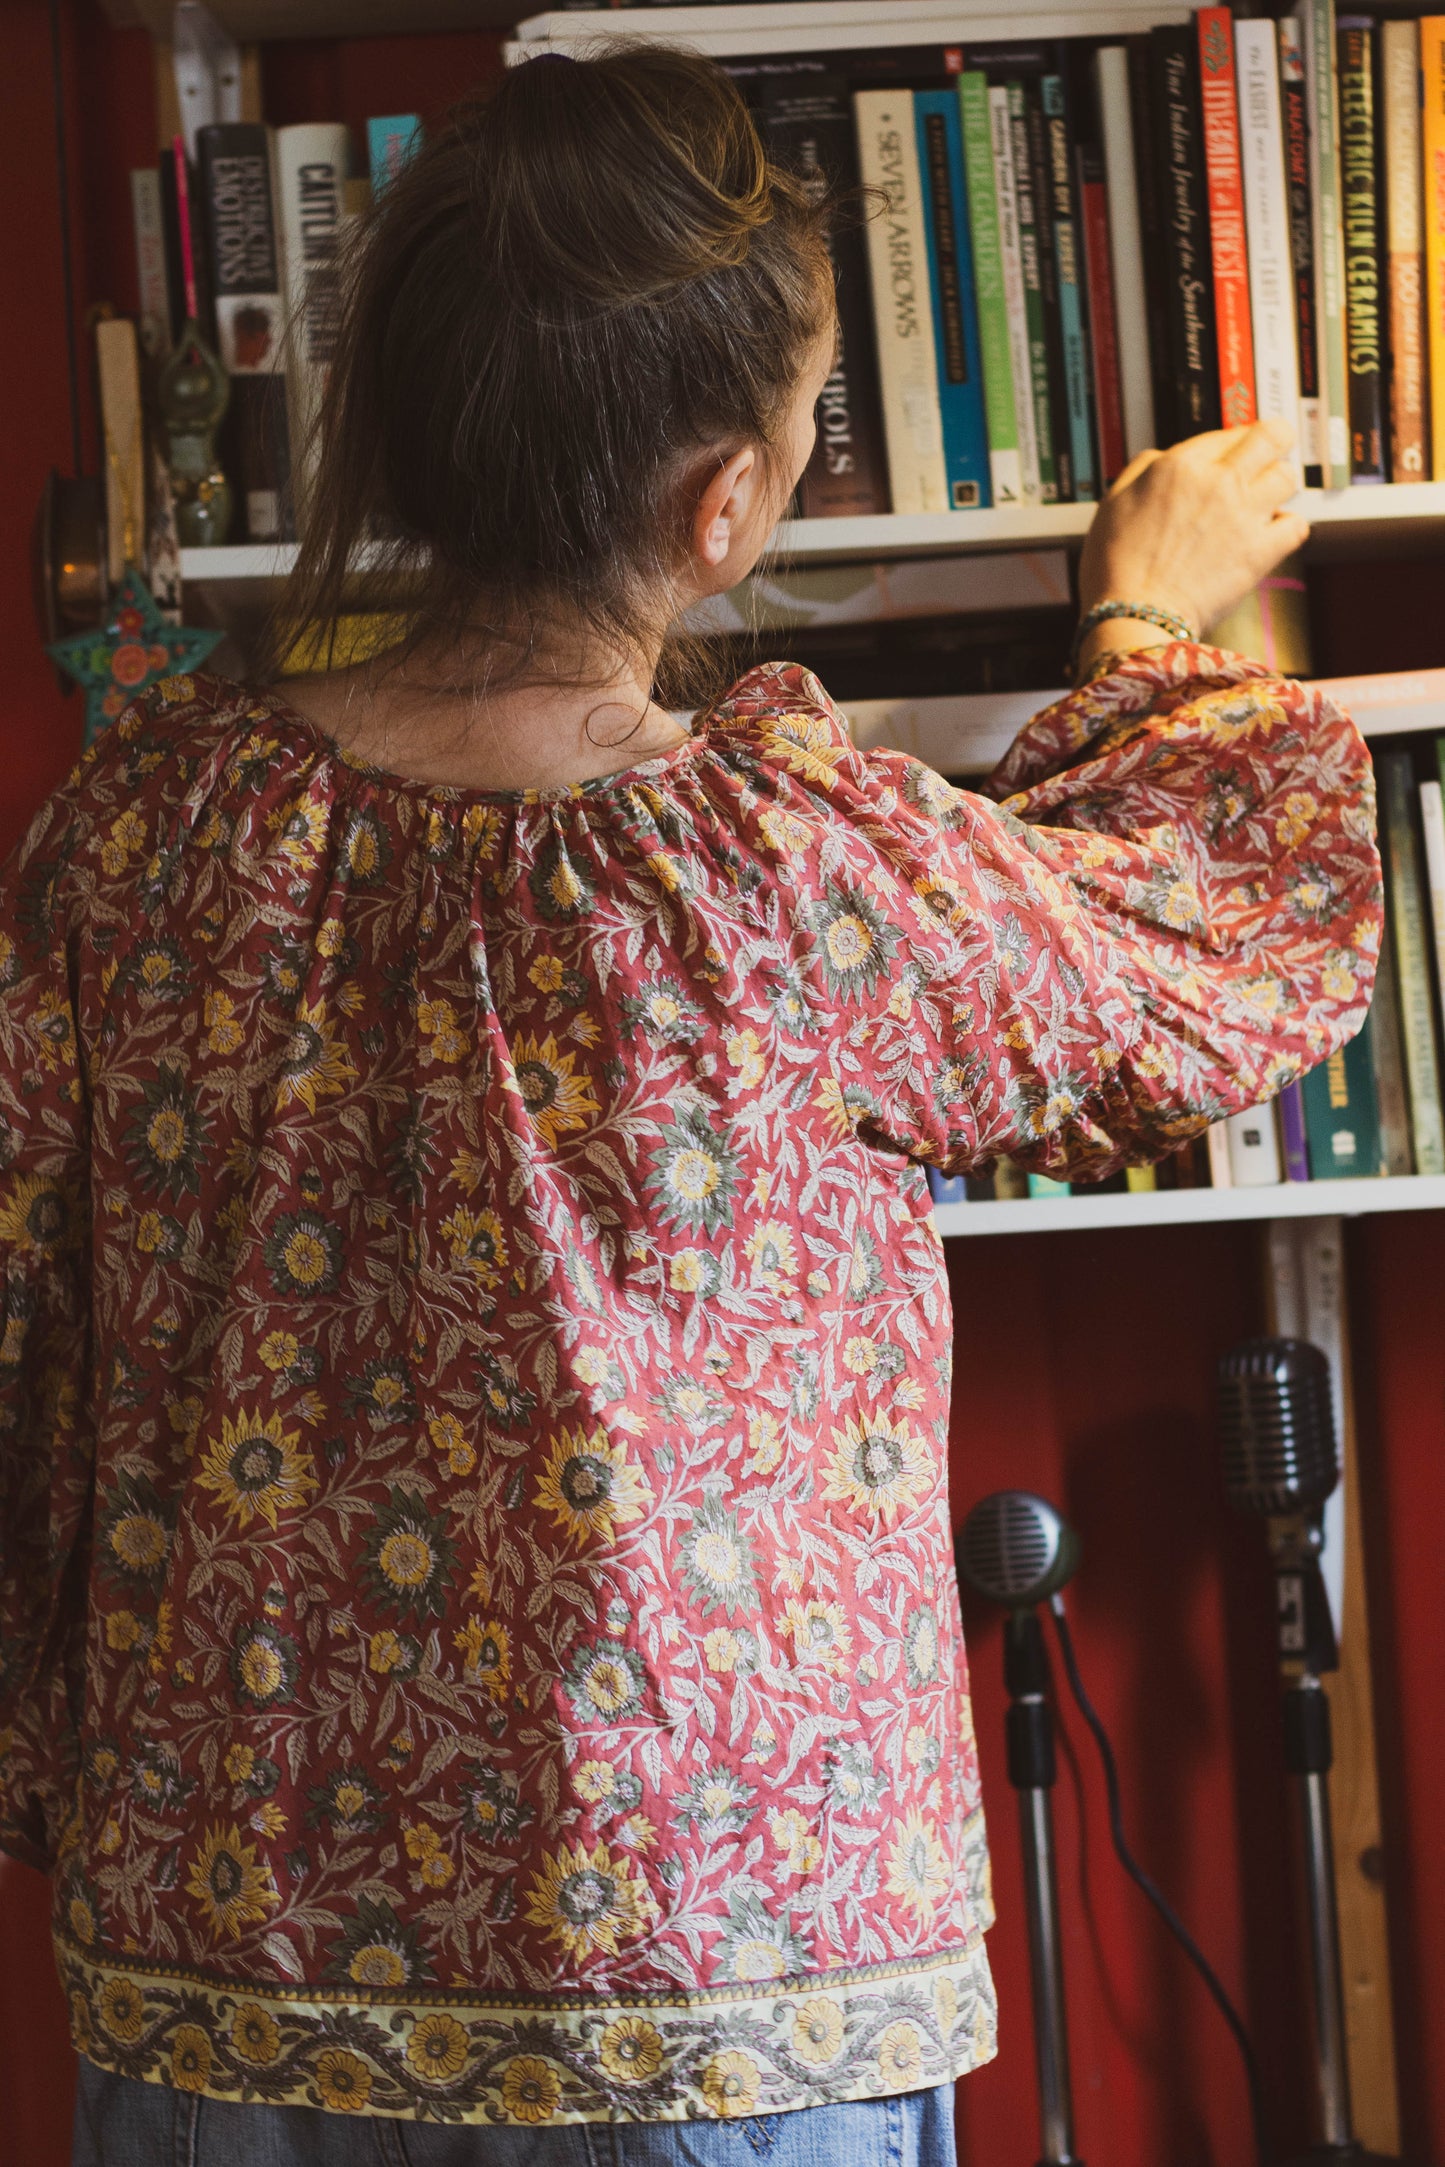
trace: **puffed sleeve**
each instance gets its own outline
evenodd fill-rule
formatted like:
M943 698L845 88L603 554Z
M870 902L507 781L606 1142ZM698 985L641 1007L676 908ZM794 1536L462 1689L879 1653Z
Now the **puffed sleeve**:
M33 1863L49 1864L70 1802L75 1770L68 1765L82 1685L84 1588L91 1471L88 1435L89 1288L88 1103L76 1010L77 955L85 909L68 876L80 832L71 792L52 799L0 876L0 1846Z
M1364 1023L1377 961L1382 920L1372 769L1355 724L1320 694L1225 652L1182 642L1142 653L1039 715L1025 728L982 793L959 791L903 754L855 750L816 680L795 672L807 704L793 723L778 713L770 727L790 784L805 788L824 839L795 871L794 906L818 995L833 1009L836 1086L861 1132L952 1172L985 1166L1006 1153L1033 1171L1094 1178L1164 1154L1210 1121L1263 1100L1347 1042Z

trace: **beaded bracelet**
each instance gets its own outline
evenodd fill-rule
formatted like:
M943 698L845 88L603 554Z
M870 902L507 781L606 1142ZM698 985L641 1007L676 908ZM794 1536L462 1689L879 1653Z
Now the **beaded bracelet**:
M1196 637L1194 629L1181 615L1149 603L1117 600L1106 600L1091 607L1079 620L1071 653L1071 676L1077 677L1080 650L1089 632L1104 621L1123 619L1149 623L1168 633L1175 639L1192 640Z

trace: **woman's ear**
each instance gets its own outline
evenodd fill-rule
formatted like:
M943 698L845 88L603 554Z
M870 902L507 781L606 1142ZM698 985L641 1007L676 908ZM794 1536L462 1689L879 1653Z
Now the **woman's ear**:
M739 528L748 529L760 476L757 449L747 446L720 462L706 477L698 497L691 530L692 549L699 569L714 574L726 565Z

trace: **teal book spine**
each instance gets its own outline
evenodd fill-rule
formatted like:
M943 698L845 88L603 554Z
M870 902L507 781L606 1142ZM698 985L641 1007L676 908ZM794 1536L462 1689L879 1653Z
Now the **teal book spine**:
M1412 759L1406 752L1383 755L1376 763L1383 817L1382 823L1406 1073L1416 1171L1423 1175L1445 1174L1445 1114L1442 1109L1431 982L1431 952L1419 850L1414 821L1416 792Z
M1381 1145L1374 1079L1374 1060L1369 1021L1355 1039L1302 1079L1311 1176L1314 1180L1376 1176L1381 1172Z
M970 239L959 104L952 90L915 93L922 198L932 296L949 508L958 510L988 507L991 503L988 438L983 395L978 316Z
M420 116L413 114L396 116L380 116L369 118L367 124L368 169L374 195L380 194L419 146L422 130Z
M969 228L972 252L993 504L997 506L1023 504L1023 481L1000 242L987 78L980 72L962 73L958 84Z

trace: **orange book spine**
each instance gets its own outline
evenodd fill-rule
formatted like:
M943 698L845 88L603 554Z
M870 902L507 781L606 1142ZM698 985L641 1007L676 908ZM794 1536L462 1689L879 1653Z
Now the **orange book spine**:
M1426 275L1432 471L1434 480L1445 480L1445 16L1432 16L1420 20L1424 186L1424 246Z
M1197 17L1201 70L1201 90L1222 415L1225 426L1245 424L1256 419L1255 375L1232 19L1227 7L1199 9Z

